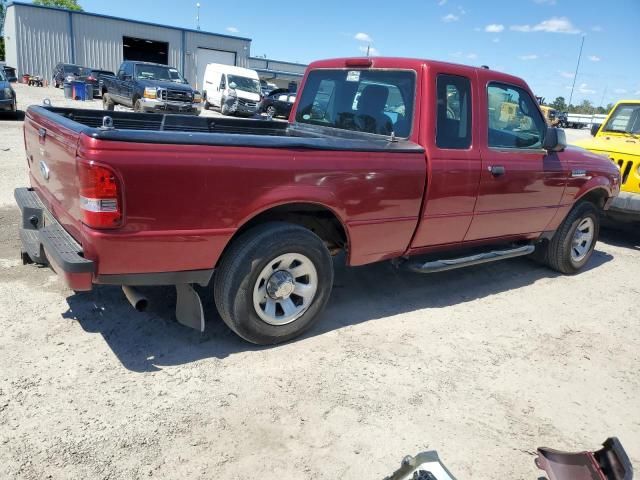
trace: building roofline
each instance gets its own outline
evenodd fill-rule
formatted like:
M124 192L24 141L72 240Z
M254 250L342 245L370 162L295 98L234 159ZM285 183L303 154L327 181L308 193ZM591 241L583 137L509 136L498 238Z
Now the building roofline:
M251 42L251 38L242 37L193 29L179 27L132 19L88 12L71 10L58 7L36 5L19 1L12 1L5 7L18 6L59 11L74 14L83 15L113 20L130 22L150 26L164 28L180 31L209 35Z
M254 68L255 72L266 73L277 75L282 75L299 77L303 77L304 75L303 73L291 72L279 70Z
M255 60L271 62L297 66L303 67L307 67L308 65L309 64L297 63L298 62L283 61L270 58L259 57L255 57L251 56L248 60Z

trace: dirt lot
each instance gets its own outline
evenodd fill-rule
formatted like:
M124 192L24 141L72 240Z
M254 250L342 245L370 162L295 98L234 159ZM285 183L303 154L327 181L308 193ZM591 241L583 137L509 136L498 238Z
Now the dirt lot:
M563 277L523 259L430 276L399 273L386 263L338 272L331 302L319 325L303 339L274 348L256 348L240 341L221 323L206 289L207 331L203 336L178 325L173 318L173 290L148 288L152 308L145 314L134 313L118 288L97 288L92 293L76 294L64 288L49 269L19 264L18 213L12 198L12 188L27 184L20 122L2 119L0 129L0 478L105 479L170 478L379 479L396 469L402 456L435 448L459 479L538 479L532 453L540 444L565 449L595 448L609 435L618 435L637 466L640 459L640 350L640 280L640 233L606 231L587 270L576 277ZM60 106L60 92L17 86L21 108L48 95Z

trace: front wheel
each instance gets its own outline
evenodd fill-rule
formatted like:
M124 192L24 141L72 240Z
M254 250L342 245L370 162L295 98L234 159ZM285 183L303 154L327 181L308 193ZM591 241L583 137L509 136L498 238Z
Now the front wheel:
M565 274L575 274L583 268L592 256L599 235L600 223L600 216L598 210L594 204L589 202L584 202L579 204L571 211L548 244L539 248L543 249L538 253L544 263L553 269Z
M105 92L102 96L103 108L103 110L108 111L112 111L115 109L115 105L109 94Z
M308 229L288 223L272 222L251 229L241 235L224 255L216 272L214 284L214 296L216 305L223 320L234 332L251 343L266 345L284 342L300 335L314 324L329 299L333 280L333 266L331 257L322 240Z

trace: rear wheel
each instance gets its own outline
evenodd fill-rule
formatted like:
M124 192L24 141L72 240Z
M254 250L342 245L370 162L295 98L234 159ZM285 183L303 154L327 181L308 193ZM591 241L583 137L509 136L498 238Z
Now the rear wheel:
M241 235L223 256L214 281L214 296L216 305L223 320L232 330L247 341L257 344L274 344L284 342L301 334L314 324L329 298L333 280L333 266L330 254L321 239L311 231L297 225L278 222L272 222L254 228Z
M102 96L103 108L103 110L108 111L112 111L115 109L115 105L109 94L105 92Z
M592 202L581 202L569 214L548 244L539 247L540 251L536 252L536 256L551 268L565 274L575 274L583 268L592 256L599 235L600 223L600 218L598 210Z
M277 109L272 105L271 105L267 107L266 112L268 116L273 117L275 118L277 114Z

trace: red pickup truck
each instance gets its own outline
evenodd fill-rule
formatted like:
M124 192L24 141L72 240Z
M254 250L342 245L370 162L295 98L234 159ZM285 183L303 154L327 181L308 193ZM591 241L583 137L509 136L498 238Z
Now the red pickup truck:
M200 329L204 328L201 302L193 285L211 285L220 316L236 333L252 343L269 344L289 340L312 326L329 298L333 277L332 256L345 251L348 265L361 265L386 260L414 272L427 273L530 254L566 275L579 271L590 258L599 233L599 215L619 192L620 172L608 159L575 147L567 147L563 130L548 127L531 91L522 79L490 70L426 60L391 58L348 58L315 62L308 67L289 122L94 111L35 106L27 110L24 127L31 188L16 189L15 197L24 217L21 232L24 261L50 265L75 290L90 290L94 284L122 285L130 302L141 309L145 303L135 286L176 285L178 321Z

